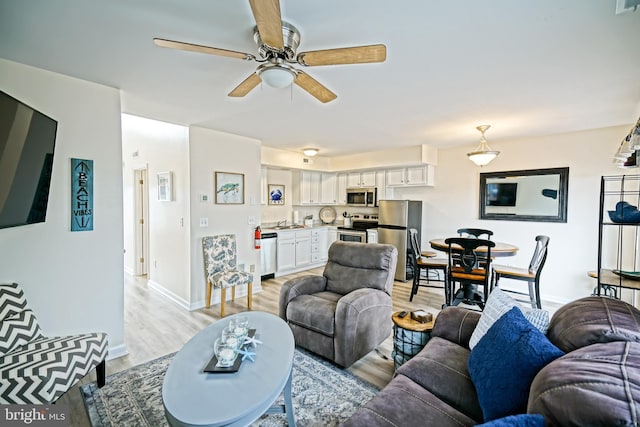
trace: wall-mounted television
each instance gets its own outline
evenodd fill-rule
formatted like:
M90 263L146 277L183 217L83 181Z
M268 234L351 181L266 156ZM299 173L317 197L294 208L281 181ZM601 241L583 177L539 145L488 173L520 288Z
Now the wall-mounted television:
M488 183L486 186L486 206L516 206L517 183Z
M44 222L46 217L57 128L58 122L0 90L0 228L4 228L36 223Z

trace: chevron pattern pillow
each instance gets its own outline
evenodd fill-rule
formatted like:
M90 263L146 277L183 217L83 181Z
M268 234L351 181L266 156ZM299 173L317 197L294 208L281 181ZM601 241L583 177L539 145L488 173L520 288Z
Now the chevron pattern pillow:
M32 310L27 309L4 319L0 323L0 358L16 349L23 346L36 339L44 337L43 336L35 315Z

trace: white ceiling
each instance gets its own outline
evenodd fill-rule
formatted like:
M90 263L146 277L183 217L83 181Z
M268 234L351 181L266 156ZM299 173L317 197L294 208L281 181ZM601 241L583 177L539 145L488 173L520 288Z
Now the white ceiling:
M299 152L305 146L317 146L325 156L421 144L437 146L476 145L480 135L474 127L485 123L493 126L486 134L488 142L634 123L640 111L640 11L615 15L615 0L402 0L281 0L282 17L302 31L301 51L381 43L387 46L386 63L304 68L306 72L338 95L337 100L323 105L298 87L279 89L259 86L243 98L228 98L227 93L254 71L258 63L156 47L151 39L160 37L256 54L252 33L254 22L248 0L0 0L0 57L121 89L124 112L183 125L196 125L259 139L266 145Z

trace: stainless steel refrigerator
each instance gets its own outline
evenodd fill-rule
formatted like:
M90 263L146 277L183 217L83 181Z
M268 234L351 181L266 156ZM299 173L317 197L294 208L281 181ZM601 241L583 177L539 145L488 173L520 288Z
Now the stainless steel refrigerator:
M385 243L394 245L398 251L398 261L395 276L395 280L407 282L412 275L411 266L408 262L408 250L410 249L409 236L409 228L415 228L418 232L419 240L421 236L422 212L422 201L402 200L379 200L378 238L379 243Z

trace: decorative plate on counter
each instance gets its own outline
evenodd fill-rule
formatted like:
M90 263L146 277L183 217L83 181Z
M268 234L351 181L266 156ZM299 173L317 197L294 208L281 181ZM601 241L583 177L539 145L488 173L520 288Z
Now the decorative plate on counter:
M322 208L319 213L319 217L321 221L325 224L329 224L333 222L335 220L336 216L336 211L331 207L326 206Z

